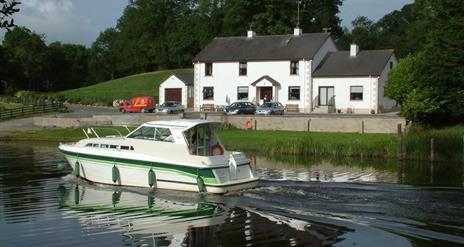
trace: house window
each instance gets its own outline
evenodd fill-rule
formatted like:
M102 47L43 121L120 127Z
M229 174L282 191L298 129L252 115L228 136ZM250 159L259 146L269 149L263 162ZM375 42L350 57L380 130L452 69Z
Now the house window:
M204 87L203 90L203 100L213 100L214 98L214 87Z
M249 89L246 85L245 87L238 87L237 92L237 99L240 100L248 100L248 93Z
M297 61L291 61L290 64L290 74L293 75L298 75L299 71L299 62Z
M363 86L351 86L350 89L350 100L361 101L363 100Z
M290 86L288 92L289 92L288 97L289 100L300 100L300 87L298 86Z
M212 76L213 70L213 68L212 63L206 63L205 66L205 76Z
M246 76L247 74L247 62L240 62L239 65L239 75L242 76Z

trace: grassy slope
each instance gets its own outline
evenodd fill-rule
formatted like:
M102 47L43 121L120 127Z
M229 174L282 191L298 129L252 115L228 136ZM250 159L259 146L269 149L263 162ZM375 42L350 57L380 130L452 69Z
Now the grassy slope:
M192 71L192 69L180 69L178 70L168 70L141 74L125 77L96 84L91 86L58 92L57 95L62 95L68 98L74 97L85 98L90 98L110 100L117 99L125 99L143 95L154 96L157 100L159 92L158 88L161 82L173 73L180 72L185 72Z

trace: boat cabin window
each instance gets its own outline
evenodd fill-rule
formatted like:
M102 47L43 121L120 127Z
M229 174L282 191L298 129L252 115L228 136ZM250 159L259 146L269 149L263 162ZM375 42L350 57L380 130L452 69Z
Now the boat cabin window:
M88 143L84 146L87 147L92 147L94 145L92 143Z
M100 147L103 148L108 148L108 145L106 144L100 144Z
M110 149L118 149L118 145L110 145Z
M159 141L168 142L174 142L174 139L171 132L169 128L155 127L144 126L134 131L130 136L129 134L128 138L142 139Z
M99 144L93 144L93 147L99 147Z
M194 127L185 131L184 130L184 135L187 141L189 150L190 153L195 155L202 156L213 156L212 148L217 145L220 145L216 136L212 128L208 125L198 125Z
M154 139L155 131L155 127L143 126L142 126L131 134L131 135L128 136L128 138L143 139L153 140Z
M173 142L174 142L174 140L171 132L170 129L166 128L161 128L157 127L155 131L155 141Z

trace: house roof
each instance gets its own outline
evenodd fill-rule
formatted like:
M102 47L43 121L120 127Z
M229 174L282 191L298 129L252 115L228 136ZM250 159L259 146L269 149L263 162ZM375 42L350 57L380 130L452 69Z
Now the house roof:
M187 72L183 73L177 73L171 74L177 77L180 80L187 86L193 86L194 84L194 77L193 73L190 73Z
M253 38L241 37L228 37L216 38L211 42L199 53L194 57L193 62L250 61L277 60L289 60L312 59L323 44L331 36L326 33L309 33L298 36L290 35L281 35L259 36Z
M264 76L263 76L258 79L252 83L251 84L252 86L256 86L260 81L265 80L269 81L273 86L280 86L280 83L271 77L267 75L266 75Z
M354 76L379 76L387 64L388 61L393 54L393 50L365 50L360 52L354 57L350 57L350 51L329 52L313 73L313 77L331 77Z

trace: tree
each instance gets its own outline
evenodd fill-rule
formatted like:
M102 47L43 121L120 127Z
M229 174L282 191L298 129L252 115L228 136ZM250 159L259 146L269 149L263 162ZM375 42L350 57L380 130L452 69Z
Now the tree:
M461 14L464 10L464 1L444 1L420 0L415 3L421 8L421 18L427 20L427 29L423 49L415 55L403 59L395 69L391 71L386 88L386 93L402 105L402 114L412 120L416 120L430 124L447 124L455 122L464 122L464 68L461 64L464 64L464 35L463 28L464 18Z
M14 21L15 20L11 18L14 13L19 12L19 10L18 5L21 3L15 0L0 0L0 29L4 28L8 30L11 28L15 26Z
M350 42L355 43L362 49L377 49L377 42L379 31L377 27L373 21L364 16L360 16L352 21L353 28L350 34L348 34Z
M15 85L18 89L37 90L44 90L48 88L45 83L44 71L46 46L43 37L35 33L24 27L16 27L11 31L6 33L3 42L3 47L7 52L7 61L13 66L18 68L22 75L21 77L17 76L14 77Z

